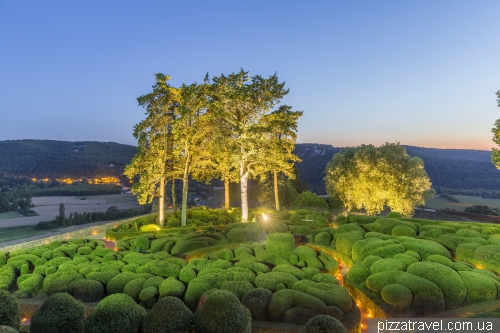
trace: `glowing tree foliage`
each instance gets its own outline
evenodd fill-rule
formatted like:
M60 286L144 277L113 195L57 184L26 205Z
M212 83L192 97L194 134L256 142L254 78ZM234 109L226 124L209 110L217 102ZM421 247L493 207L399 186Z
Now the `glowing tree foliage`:
M138 141L137 153L126 167L124 173L131 179L138 178L132 188L140 204L151 203L154 196L158 197L158 203L159 209L158 222L163 228L164 224L164 205L166 180L172 177L172 152L173 137L172 128L179 101L178 90L167 83L170 77L162 74L156 74L156 83L153 87L153 92L138 98L138 104L146 108L146 118L134 127L134 136Z
M247 72L242 70L239 72L212 78L213 82L210 91L211 107L221 121L221 129L234 144L233 154L238 165L241 194L242 220L247 223L248 215L248 180L256 175L256 169L258 165L264 163L264 157L267 152L266 147L266 138L262 134L262 119L289 91L284 89L284 83L279 82L276 74L266 79L260 76L249 77Z
M381 147L377 148L372 145L364 145L354 148L347 148L336 154L328 164L326 170L325 184L327 193L331 196L337 196L348 210L359 209L365 209L368 214L377 214L387 206L393 211L399 212L405 216L412 216L415 206L425 204L425 199L433 195L431 183L420 158L407 156L405 148L398 144L387 143Z
M493 138L493 142L494 142L498 145L500 145L500 119L499 119L495 121L495 126L496 127L492 128L492 133L494 134ZM500 150L496 148L493 148L492 151L491 155L492 163L498 168L496 169L500 169ZM499 108L500 106L500 91L497 91L496 94L498 98L497 100Z

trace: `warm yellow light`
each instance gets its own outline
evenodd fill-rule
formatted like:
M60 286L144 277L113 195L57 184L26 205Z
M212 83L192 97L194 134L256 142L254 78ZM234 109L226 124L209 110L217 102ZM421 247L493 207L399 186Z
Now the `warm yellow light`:
M25 323L23 322L27 322L28 318L24 317L23 319L22 317L22 322Z
M262 217L264 222L267 222L268 218L268 216L264 213L263 212Z

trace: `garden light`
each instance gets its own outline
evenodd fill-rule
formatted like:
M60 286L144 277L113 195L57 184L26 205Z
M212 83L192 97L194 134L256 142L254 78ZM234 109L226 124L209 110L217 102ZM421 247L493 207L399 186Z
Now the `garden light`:
M264 213L263 212L262 217L264 222L267 222L268 220L268 216Z

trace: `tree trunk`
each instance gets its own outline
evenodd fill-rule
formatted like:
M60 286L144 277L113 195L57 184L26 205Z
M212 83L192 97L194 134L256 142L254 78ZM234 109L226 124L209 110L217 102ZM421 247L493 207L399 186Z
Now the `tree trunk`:
M161 177L160 182L160 192L158 200L158 223L163 229L164 225L164 208L165 188L165 177Z
M230 186L229 178L227 176L224 180L224 184L225 200L225 209L227 210L229 207L230 203L230 199L229 194L230 194L230 190L229 186Z
M176 213L177 211L176 201L175 184L175 178L173 175L172 180L171 190L172 194L172 202L173 212Z
M187 208L188 186L188 181L189 173L190 159L189 154L186 158L184 173L183 178L183 191L182 198L181 219L181 226L185 226L187 223Z
M242 175L240 179L241 195L242 220L242 222L248 222L248 180L249 172L247 171L242 174Z
M274 185L275 199L275 203L276 211L280 211L279 195L278 190L278 173L275 169L274 171Z

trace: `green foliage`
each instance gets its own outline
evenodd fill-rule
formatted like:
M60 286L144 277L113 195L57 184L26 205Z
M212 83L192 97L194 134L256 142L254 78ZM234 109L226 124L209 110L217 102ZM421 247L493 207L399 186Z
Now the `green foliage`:
M364 208L370 214L378 213L388 206L393 210L407 216L412 215L414 207L425 203L425 199L432 194L431 185L421 159L408 156L404 147L397 144L387 143L378 148L371 145L364 145L354 148L347 148L336 154L328 164L326 170L325 184L327 192L330 196L337 196L349 210Z
M8 291L0 290L0 325L4 325L12 327L18 330L20 327L20 323L21 319L20 315L21 311L19 301L12 295Z
M388 213L386 217L389 218L394 218L398 219L403 217L401 213L397 212L392 212L392 211Z
M107 295L110 295L118 293L123 293L123 291L126 285L129 281L133 280L138 277L138 274L130 272L122 272L109 280L106 287Z
M263 273L258 275L255 279L255 285L259 288L266 288L272 290L272 291L276 290L278 284L283 283L289 288L291 288L299 281L296 276L285 272L270 272L268 273Z
M268 303L268 315L271 320L282 322L288 311L289 311L296 307L311 310L316 313L323 313L327 307L325 303L318 298L297 290L291 289L283 289L274 293ZM301 319L306 321L311 318L302 318ZM313 313L310 317L314 317Z
M139 306L132 298L124 294L118 293L104 298L97 306L92 314L85 319L83 333L100 333L104 332L111 333L133 333L139 331L146 316L146 312L143 307Z
M294 284L293 287L294 290L298 290L315 297L321 300L328 306L336 306L344 312L348 311L352 308L353 304L352 300L349 294L346 289L341 286L337 284L321 283L308 280L303 280Z
M447 258L451 258L449 251L442 245L432 241L426 240L422 240L416 239L415 241L403 242L404 247L408 250L411 250L417 252L423 260L426 260L428 256L435 254L441 255Z
M166 297L159 300L153 307L151 312L149 312L144 321L142 327L142 333L171 333L186 332L190 331L193 320L193 314L182 301L175 297Z
M18 281L18 286L19 292L31 295L38 293L42 288L43 282L43 276L39 274L34 273L32 274L27 274L28 277L22 281Z
M267 309L267 305L273 294L269 289L261 288L257 288L250 291L243 296L241 302L245 307L249 309L251 316L253 320L268 320Z
M394 308L398 312L403 313L409 309L413 296L412 291L408 288L402 285L398 284L389 284L384 287L381 291L381 296L383 300Z
M329 247L332 239L332 238L331 234L327 232L322 232L314 236L314 243L318 244L319 245Z
M245 281L226 281L221 284L220 290L226 290L231 292L237 296L239 300L241 300L245 294L246 294L255 288L254 287L251 282Z
M381 259L376 261L371 265L369 269L370 269L371 273L375 273L387 271L406 271L407 266L405 262L398 259L390 258L384 258L386 259ZM365 262L364 260L363 263Z
M233 293L223 290L219 290L210 294L202 307L197 310L194 315L194 327L197 333L250 333L252 328L250 311L240 303L238 299Z
M47 275L43 281L43 291L50 295L54 293L66 292L73 295L73 288L74 282L85 278L77 272L69 271L64 271L60 272L58 271L52 274Z
M68 333L79 333L83 332L83 325L85 318L85 308L82 304L66 293L57 293L51 295L33 315L31 319L30 330L31 333L51 333L55 332Z
M457 273L461 276L467 288L467 294L465 304L474 304L479 303L490 300L496 299L497 295L497 289L496 285L495 280L489 277L475 272L467 271L461 271Z
M416 231L414 229L407 226L399 225L400 226L395 226L391 231L391 235L395 237L399 236L416 237L417 235Z
M73 294L75 298L81 300L85 302L94 302L98 301L103 298L104 298L105 294L105 289L104 284L96 280L90 280L84 279L86 280L79 280L74 283L74 287Z
M332 333L347 333L346 329L339 320L327 315L317 315L309 320L306 324L304 328L300 333L321 333L325 332Z
M314 193L309 191L305 191L305 192L298 194L296 198L291 204L291 208L312 208L327 209L329 208L327 203L323 198L319 197Z
M234 267L240 267L249 269L256 273L266 273L270 271L270 268L266 265L262 263L250 261L240 261L236 263L235 263Z
M288 257L295 248L295 240L294 236L290 234L274 233L275 234L270 234L266 236L266 249L271 253L280 255L285 258Z
M126 294L132 298L137 302L139 301L139 295L145 282L146 282L146 279L142 278L138 278L128 282L125 286L122 293Z
M183 283L176 278L174 277L170 277L162 281L158 288L160 297L172 296L175 297L181 297L185 290L186 289Z

